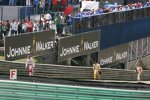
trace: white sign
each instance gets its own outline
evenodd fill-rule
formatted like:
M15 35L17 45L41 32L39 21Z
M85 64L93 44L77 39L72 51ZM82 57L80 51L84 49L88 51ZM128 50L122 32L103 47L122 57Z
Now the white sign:
M12 80L17 79L17 70L15 69L10 69L10 79L14 79Z
M97 10L99 7L99 2L93 1L82 1L82 5L81 12L85 9L91 10L95 9L93 10Z

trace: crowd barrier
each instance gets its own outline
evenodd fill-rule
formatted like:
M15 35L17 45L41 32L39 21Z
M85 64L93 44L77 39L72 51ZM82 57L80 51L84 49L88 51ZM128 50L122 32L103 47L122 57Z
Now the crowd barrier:
M0 9L0 20L12 20L17 18L21 20L24 19L25 19L26 16L29 16L34 14L33 10L34 12L33 7L21 6L1 6Z
M106 13L98 15L94 15L83 17L74 17L73 20L73 32L76 33L76 31L80 30L84 30L98 27L106 25L113 24L117 23L130 21L139 19L141 18L150 16L150 7L147 7L143 8L135 9L124 11L116 12Z

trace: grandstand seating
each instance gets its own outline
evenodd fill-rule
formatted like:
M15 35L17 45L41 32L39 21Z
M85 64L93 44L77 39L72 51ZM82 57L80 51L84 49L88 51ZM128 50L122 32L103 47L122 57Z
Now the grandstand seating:
M98 88L75 86L62 85L46 84L33 83L9 81L0 81L0 99L3 100L141 100L141 99L145 100L149 100L150 96L150 92L148 91L129 90L113 89Z
M35 71L35 72L34 76L39 77L55 78L68 79L93 79L93 71L92 67L76 66L57 65L48 64L36 64ZM134 70L116 69L102 68L102 72L101 79L104 80L117 80L124 81L122 80L131 81L135 81L136 79L136 74ZM9 74L10 69L17 69L18 75L24 76L28 76L27 68L26 70L25 68L25 64L23 63L14 63L10 62L0 61L0 74L10 75ZM149 73L150 71L146 70L148 71L144 71L141 75L141 78L143 81L150 80L150 76Z

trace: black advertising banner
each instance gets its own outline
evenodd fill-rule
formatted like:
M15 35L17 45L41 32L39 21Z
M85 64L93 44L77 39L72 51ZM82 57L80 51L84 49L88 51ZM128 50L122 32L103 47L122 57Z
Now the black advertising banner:
M54 52L55 44L55 34L54 30L50 30L48 31L43 31L35 33L30 33L24 34L13 36L5 37L5 60L10 60L10 61L19 59L26 58L28 54L31 54L33 56L43 55L49 53Z
M117 62L123 61L127 59L128 53L128 44L129 43L120 45L105 49L100 51L100 58L99 56L100 60L100 65L105 65Z
M67 59L70 58L79 57L77 56L85 55L90 53L97 52L99 50L100 32L101 31L89 31L91 32L87 32L77 35L68 37L60 39L58 49L58 61L62 61Z

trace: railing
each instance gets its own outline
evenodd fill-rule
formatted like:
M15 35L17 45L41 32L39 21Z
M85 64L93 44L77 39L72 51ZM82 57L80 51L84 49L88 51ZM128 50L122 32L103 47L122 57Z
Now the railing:
M141 99L145 100L149 100L150 96L150 91L127 90L115 89L98 88L75 86L62 85L46 84L32 83L22 82L0 81L0 99L5 100L44 100L105 100L103 99L112 100L141 100Z
M0 21L7 20L12 20L17 18L21 20L24 19L26 18L24 17L34 14L33 11L33 7L21 6L1 6L0 9Z
M107 13L102 14L98 15L95 15L83 17L74 17L73 20L73 32L76 33L76 31L89 29L93 29L101 26L112 24L123 22L125 22L135 20L146 17L150 16L150 7L144 7L146 8L135 9L124 11L119 12Z

